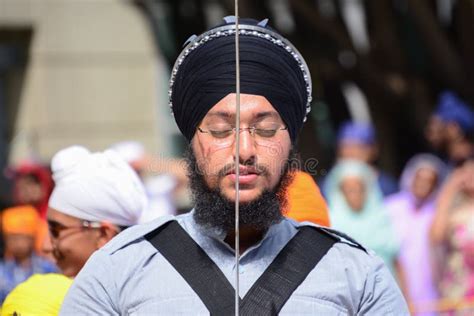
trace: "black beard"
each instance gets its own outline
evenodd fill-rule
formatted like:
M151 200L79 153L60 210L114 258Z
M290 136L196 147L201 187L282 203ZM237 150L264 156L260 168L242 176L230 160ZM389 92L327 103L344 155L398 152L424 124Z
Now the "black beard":
M194 153L190 147L185 154L188 162L188 176L190 180L190 186L195 207L194 214L195 221L200 225L207 228L216 228L228 232L233 230L235 226L235 202L231 201L221 194L219 189L212 189L208 186L198 165ZM286 189L293 178L292 167L295 164L290 162L297 157L291 149L289 156L288 163L285 163L279 182L273 190L264 190L260 196L253 201L239 204L239 223L240 227L250 228L260 231L265 231L274 224L278 223L283 219L282 210L286 205Z

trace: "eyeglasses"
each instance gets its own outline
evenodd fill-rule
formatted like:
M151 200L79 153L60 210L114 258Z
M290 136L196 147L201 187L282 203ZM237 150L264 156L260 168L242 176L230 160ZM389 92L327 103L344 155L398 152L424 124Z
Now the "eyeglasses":
M278 131L285 130L289 128L279 123L267 122L262 122L252 126L248 127L240 128L240 132L244 131L248 131L251 136L253 136L257 143L260 144L268 142L275 142L274 138ZM200 133L204 133L210 135L217 144L229 145L232 144L235 138L236 128L228 124L212 124L207 127L207 129L203 129L200 127L197 128Z
M49 232L52 238L57 239L58 239L61 234L62 231L70 229L94 229L101 228L101 223L99 222L95 222L87 221L85 220L81 221L79 225L72 226L68 226L55 221L49 220L48 221L48 226Z

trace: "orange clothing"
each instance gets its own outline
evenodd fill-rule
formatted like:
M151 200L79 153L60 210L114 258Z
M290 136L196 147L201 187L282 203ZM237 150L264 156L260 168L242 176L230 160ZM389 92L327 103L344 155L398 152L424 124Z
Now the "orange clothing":
M310 175L302 171L296 171L293 179L287 190L287 205L283 213L288 217L298 221L309 221L322 226L330 226L327 204L321 194L319 188L316 183Z
M28 235L33 237L36 236L40 219L38 212L33 206L28 205L24 205L5 209L2 214L2 230L3 234L19 234Z

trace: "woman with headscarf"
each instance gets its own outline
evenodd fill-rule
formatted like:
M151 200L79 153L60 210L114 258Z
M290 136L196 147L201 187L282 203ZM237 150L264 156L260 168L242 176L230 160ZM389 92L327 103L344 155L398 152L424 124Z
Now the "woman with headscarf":
M373 251L382 258L395 275L395 263L399 248L399 244L392 227L388 213L384 210L383 203L383 196L380 189L377 184L377 180L376 175L369 165L353 160L340 160L329 174L327 178L327 196L330 212L330 219L332 227L345 233Z
M38 162L28 161L24 161L14 168L7 171L14 181L13 201L15 205L31 205L36 208L42 220L45 219L48 206L48 201L53 188L53 183L51 177L51 173L49 169Z
M409 298L416 310L417 305L437 300L437 293L435 283L433 279L432 259L429 240L429 230L434 216L436 195L445 175L446 166L439 158L430 154L419 154L410 159L403 171L400 182L401 191L388 197L385 201L385 207L389 212L396 231L401 243L399 259L406 275L407 286Z

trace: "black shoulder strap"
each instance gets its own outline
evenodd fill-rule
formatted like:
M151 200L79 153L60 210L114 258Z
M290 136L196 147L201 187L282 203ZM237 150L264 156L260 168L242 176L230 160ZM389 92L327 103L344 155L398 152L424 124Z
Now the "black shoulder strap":
M248 292L240 304L240 315L276 315L281 309L297 287L301 284L310 272L338 239L314 227L305 226L300 228L298 232L282 250L275 259ZM173 266L190 285L206 306L212 315L234 315L234 295L235 291L222 272L217 266L200 247L184 230L176 221L171 221L145 236Z
M275 259L248 292L244 298L241 310L241 315L277 315L286 302L292 294L325 255L337 240L335 237L320 231L313 227L309 226L302 226L298 232L282 250Z
M337 236L342 243L345 243L351 246L359 249L367 253L367 249L354 239L348 235L344 233L330 228L324 227L320 227L320 229L329 234Z
M168 261L182 276L201 299L208 309L211 315L233 315L235 308L234 295L235 291L222 272L203 250L187 233L175 220L167 223L145 236L145 237Z

